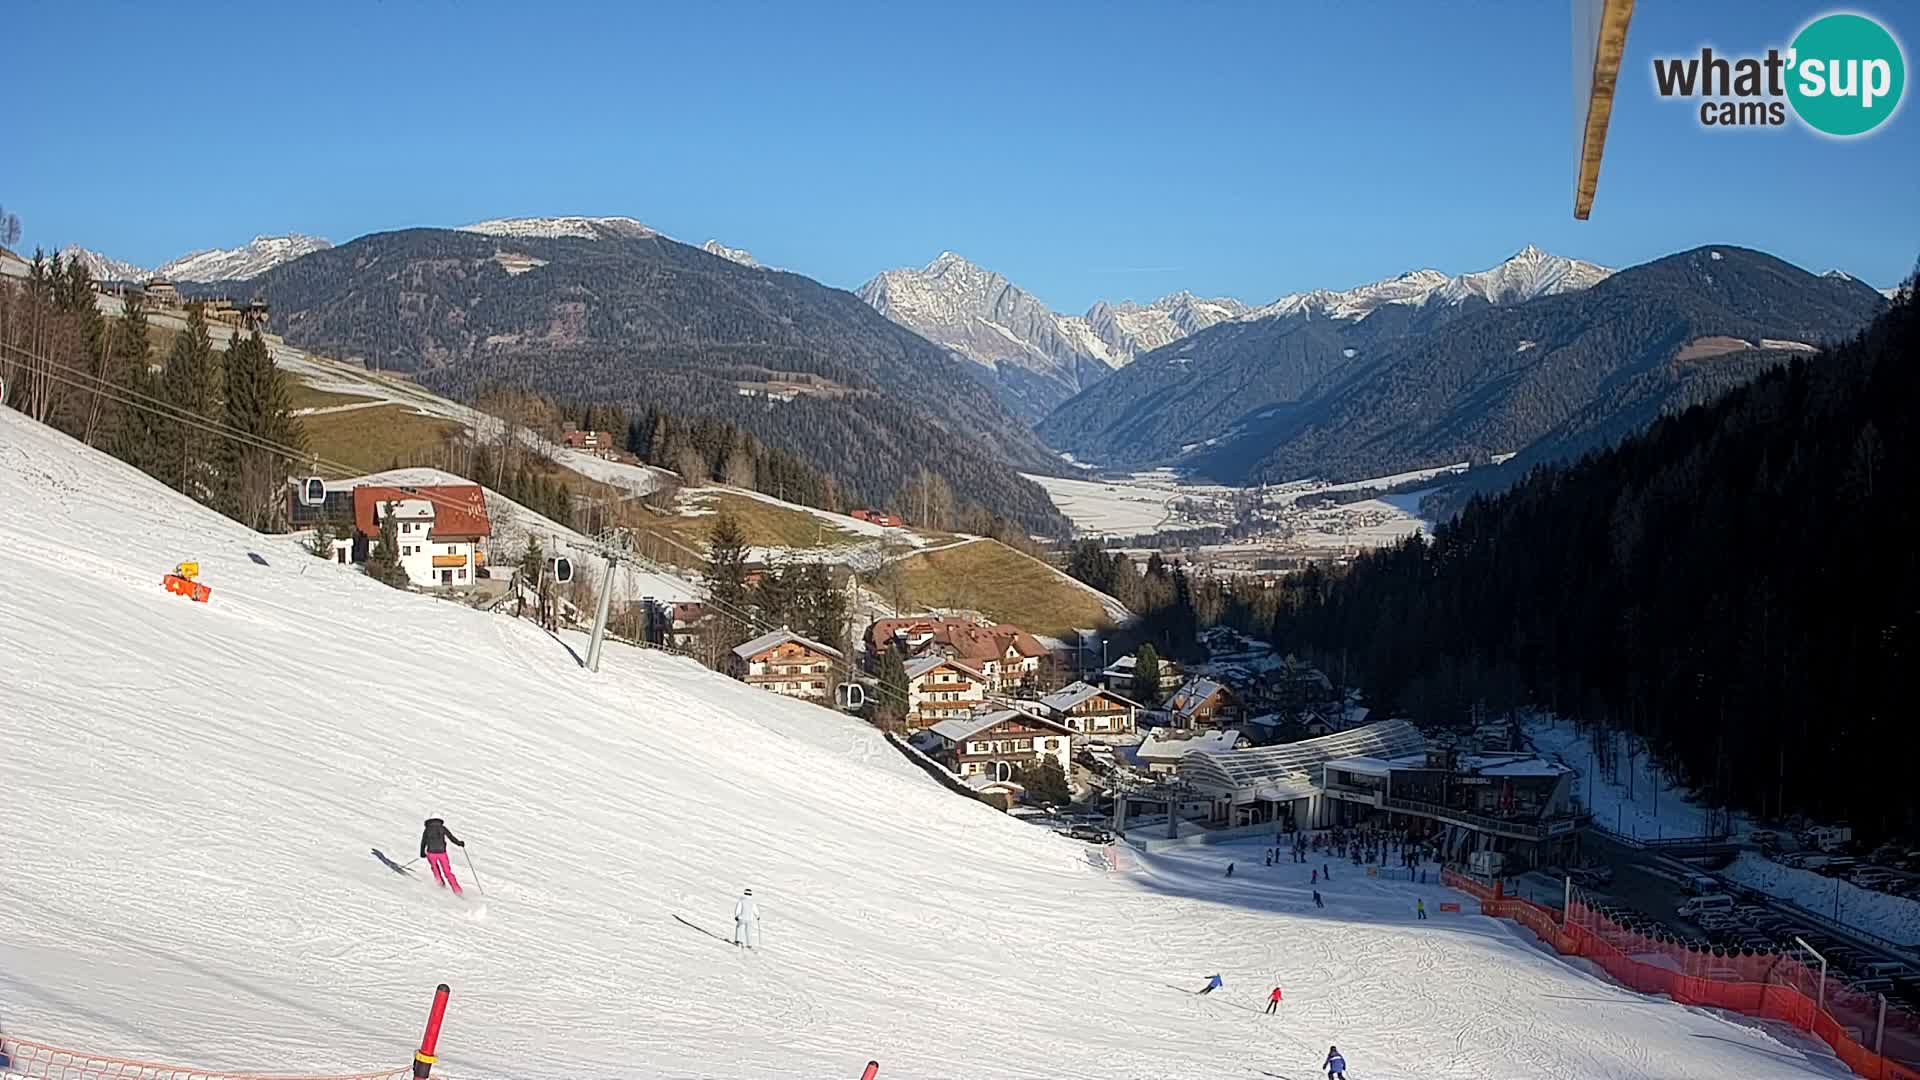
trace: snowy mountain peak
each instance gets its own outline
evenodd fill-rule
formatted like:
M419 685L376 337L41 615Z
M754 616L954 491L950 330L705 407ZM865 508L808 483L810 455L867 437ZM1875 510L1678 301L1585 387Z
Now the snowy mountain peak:
M740 265L752 268L761 268L761 264L745 249L728 247L715 239L710 239L701 245L702 250Z
M918 269L904 268L881 272L859 289L858 296L893 321L996 373L1006 392L1051 406L1141 353L1245 312L1245 306L1232 299L1203 300L1183 291L1146 304L1098 302L1079 317L1059 314L1000 275L948 250ZM1037 392L1029 376L1037 376L1052 389ZM1027 376L1013 377L1014 368Z
M246 245L227 249L209 249L191 253L163 264L154 271L155 275L177 281L198 282L250 279L275 267L313 252L331 248L331 243L323 238L293 233L283 236L257 236Z
M498 219L483 221L459 227L458 231L512 238L642 239L662 235L634 218L622 216L599 217L579 216L557 216Z
M152 276L150 271L132 264L118 260L94 251L70 244L57 253L64 262L80 261L94 281L134 281L143 282Z
M96 280L144 282L155 277L182 282L205 282L249 279L291 260L333 246L326 239L294 233L283 236L256 236L246 245L225 249L204 249L170 260L151 270L72 245L62 250L63 258L80 258Z
M1243 316L1247 321L1292 315L1347 320L1358 319L1389 303L1420 307L1432 302L1460 304L1474 297L1496 305L1519 303L1532 298L1585 289L1613 273L1610 269L1591 263L1555 255L1529 244L1501 263L1487 270L1452 276L1431 268L1412 269L1395 277L1345 290L1318 289L1284 296Z

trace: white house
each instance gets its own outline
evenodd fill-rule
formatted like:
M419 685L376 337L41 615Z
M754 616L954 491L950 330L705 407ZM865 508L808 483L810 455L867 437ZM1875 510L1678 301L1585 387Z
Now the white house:
M1052 718L1066 725L1077 733L1091 737L1096 741L1121 740L1136 733L1136 714L1140 706L1135 702L1115 692L1083 682L1075 682L1052 694L1041 697L1037 702L1046 709Z
M992 780L1011 780L1017 771L1052 757L1066 774L1070 775L1072 731L1061 723L1017 709L1006 709L982 714L945 720L912 735L910 742L962 778L982 776Z
M965 716L984 703L989 681L985 674L970 666L945 656L929 655L910 660L904 665L907 678L908 698L907 722L912 728L926 727L944 720Z
M837 671L845 661L840 651L806 638L783 627L734 648L734 674L749 684L776 694L813 700L829 700L833 697Z
M355 522L354 561L364 562L378 536L380 525L390 514L396 522L397 559L413 585L425 588L463 588L473 585L486 561L485 542L491 531L483 490L477 484L428 486L360 485L353 488L353 509Z

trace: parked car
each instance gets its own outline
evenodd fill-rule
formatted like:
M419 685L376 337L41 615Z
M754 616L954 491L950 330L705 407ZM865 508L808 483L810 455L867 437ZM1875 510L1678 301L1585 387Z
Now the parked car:
M1682 889L1691 895L1697 896L1719 892L1721 888L1720 882L1715 878L1709 875L1697 873L1682 875L1680 882ZM1727 899L1731 904L1731 896Z
M1869 861L1877 865L1885 867L1891 867L1904 860L1905 852L1897 845L1890 843L1885 843L1874 849L1868 857Z
M1861 969L1865 973L1872 976L1894 979L1910 979L1914 977L1914 970L1905 964L1895 961L1877 961L1864 964Z
M1097 844L1104 844L1111 843L1114 835L1106 828L1092 824L1082 823L1071 826L1067 831L1067 835L1071 838Z
M1763 829L1749 833L1749 841L1757 845L1766 846L1777 846L1780 841L1780 834L1773 830Z
M1853 836L1851 828L1846 826L1819 826L1807 830L1800 838L1809 846L1818 848L1823 851L1834 852L1843 850L1852 842Z
M1725 919L1730 916L1734 905L1733 897L1724 893L1712 893L1694 896L1678 905L1677 913L1680 918L1696 922L1701 916L1711 914L1718 915Z

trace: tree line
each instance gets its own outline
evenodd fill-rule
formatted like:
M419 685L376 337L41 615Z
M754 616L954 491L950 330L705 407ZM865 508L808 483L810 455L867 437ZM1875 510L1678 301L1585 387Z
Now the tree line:
M1587 728L1643 740L1674 779L1714 802L1773 820L1799 815L1850 823L1866 837L1911 834L1920 824L1904 756L1920 653L1920 450L1912 419L1920 408L1920 327L1910 282L1890 309L1846 343L1778 366L1714 401L1656 420L1647 430L1572 463L1537 467L1504 494L1477 497L1435 531L1359 557L1346 569L1307 568L1268 590L1211 583L1175 568L1154 591L1142 593L1143 637L1185 645L1187 626L1232 625L1352 678L1381 707L1430 726L1465 725L1475 707L1549 709ZM1068 572L1124 599L1153 578L1094 545L1078 545L1069 553Z
M733 648L765 632L767 627L784 627L849 657L848 624L850 606L843 582L832 567L820 561L785 560L757 569L750 567L748 538L733 514L721 510L710 526L708 564L704 582L709 596L702 642L709 666L724 666Z
M36 252L23 281L0 285L0 379L5 379L7 404L145 472L170 487L258 531L286 530L288 479L306 445L304 433L291 408L287 384L258 332L230 331L226 351L217 351L201 305L187 305L184 323L156 363L151 312L139 292L125 294L121 317L103 316L90 273L81 261Z

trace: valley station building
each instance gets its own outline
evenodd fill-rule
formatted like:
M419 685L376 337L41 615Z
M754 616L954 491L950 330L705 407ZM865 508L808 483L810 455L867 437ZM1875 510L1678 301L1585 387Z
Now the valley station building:
M1176 780L1166 792L1139 790L1118 801L1114 827L1124 833L1128 816L1137 813L1163 815L1171 801L1187 807L1182 816L1208 829L1243 829L1250 833L1366 824L1433 837L1446 860L1463 861L1472 850L1502 851L1521 864L1543 865L1563 859L1587 817L1574 797L1576 772L1567 766L1527 753L1479 753L1434 746L1407 720L1388 720L1325 736L1282 745L1233 750L1201 743L1180 757ZM1150 826L1177 835L1178 822Z

